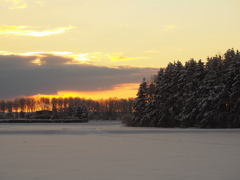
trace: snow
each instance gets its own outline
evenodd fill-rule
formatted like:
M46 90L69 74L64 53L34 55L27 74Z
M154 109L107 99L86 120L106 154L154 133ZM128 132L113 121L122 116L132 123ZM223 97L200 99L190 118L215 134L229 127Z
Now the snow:
M160 180L240 180L240 129L188 129L142 128L125 127L118 122L110 121L90 121L89 123L71 124L0 124L0 140L1 144L0 153L0 180L7 180L80 180Z

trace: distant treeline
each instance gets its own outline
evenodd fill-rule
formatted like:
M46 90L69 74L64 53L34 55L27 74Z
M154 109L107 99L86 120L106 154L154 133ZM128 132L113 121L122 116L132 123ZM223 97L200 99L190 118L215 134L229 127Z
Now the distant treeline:
M229 49L224 55L217 55L214 57L208 57L206 63L192 59L185 63L185 65L178 61L173 63L169 63L167 67L159 70L158 74L154 83L148 83L144 80L140 85L133 109L134 109L134 116L131 121L127 121L127 125L132 126L174 127L189 127L212 128L240 128L240 54L238 50Z
M3 114L7 112L12 112L15 116L19 117L24 118L24 116L30 113L33 113L39 110L48 110L53 111L58 114L59 117L65 117L69 110L69 106L76 110L78 106L86 106L90 112L90 119L94 119L115 120L121 118L123 115L132 113L132 109L134 100L134 98L123 99L113 98L96 100L80 98L49 98L41 97L37 98L25 97L27 98L21 97L23 98L17 98L13 100L0 100L0 112Z

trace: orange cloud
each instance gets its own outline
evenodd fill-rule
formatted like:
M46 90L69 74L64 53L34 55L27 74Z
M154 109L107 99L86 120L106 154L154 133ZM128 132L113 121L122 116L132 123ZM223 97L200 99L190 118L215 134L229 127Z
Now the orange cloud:
M76 28L72 26L56 28L51 30L47 30L41 31L31 30L31 28L26 26L14 26L0 25L0 36L1 34L6 35L11 35L24 36L28 36L41 37L48 36L52 35L59 34L63 33L68 30L71 29Z
M103 99L107 99L113 97L122 98L126 98L135 97L139 86L139 83L127 83L125 84L119 84L115 86L111 89L102 91L64 91L58 91L57 94L53 94L49 95L45 94L40 94L32 96L30 96L35 98L38 97L59 98L62 97L62 98L73 97L77 97L89 99L96 99L94 100Z

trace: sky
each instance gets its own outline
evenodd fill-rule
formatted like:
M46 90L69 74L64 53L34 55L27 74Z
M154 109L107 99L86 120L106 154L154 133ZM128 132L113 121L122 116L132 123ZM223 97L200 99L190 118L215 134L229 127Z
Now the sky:
M213 56L217 54L223 54L229 48L239 49L240 45L240 13L239 8L240 0L114 0L5 0L0 0L0 80L1 84L0 93L0 99L39 95L64 97L71 96L78 96L90 98L100 98L117 97L122 98L135 97L139 85L144 77L148 78L157 72L160 67L166 67L168 63L179 60L183 63L193 58L197 60L201 59L205 61L208 56Z

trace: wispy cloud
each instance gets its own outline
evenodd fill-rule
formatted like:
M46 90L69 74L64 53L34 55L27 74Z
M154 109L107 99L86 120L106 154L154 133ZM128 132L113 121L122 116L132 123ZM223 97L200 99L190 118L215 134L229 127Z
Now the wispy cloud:
M33 30L33 28L26 26L14 26L0 25L0 35L11 35L24 36L28 36L41 37L53 35L58 34L64 33L66 31L74 28L76 27L71 26L65 27L61 27L49 30L39 31Z
M121 54L122 55L114 56L110 56L108 57L112 60L111 61L115 62L116 61L127 61L141 59L148 59L148 57L130 57L124 56Z
M7 9L23 9L27 7L27 5L25 1L23 0L5 0L5 2L7 2L11 3L11 6Z
M176 26L174 25L165 25L164 28L165 31L168 31L176 28Z

